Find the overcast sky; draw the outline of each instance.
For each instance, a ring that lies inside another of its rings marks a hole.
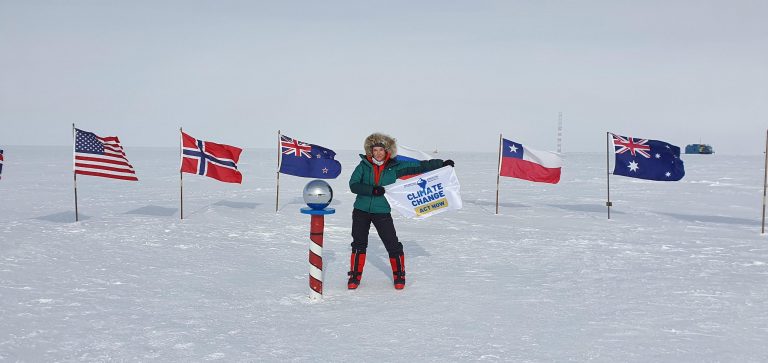
[[[294,138],[336,149],[360,149],[363,138],[373,131],[387,132],[404,144],[423,149],[496,152],[499,133],[533,148],[555,150],[558,112],[564,112],[564,151],[604,151],[606,132],[663,140],[682,146],[700,141],[712,144],[718,153],[757,154],[764,150],[768,113],[768,1],[649,0],[645,1],[207,1],[60,1],[0,0],[0,145],[71,145],[71,124],[100,135],[118,135],[126,146],[177,146],[179,125],[195,137],[245,147],[275,147],[277,129]]]

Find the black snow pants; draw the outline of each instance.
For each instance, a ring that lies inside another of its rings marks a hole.
[[[352,233],[353,241],[351,244],[353,253],[365,253],[368,245],[368,237],[371,223],[372,222],[390,257],[396,257],[403,254],[403,245],[399,242],[394,225],[392,217],[390,213],[368,213],[358,209],[354,209],[352,217],[353,222],[352,227]]]

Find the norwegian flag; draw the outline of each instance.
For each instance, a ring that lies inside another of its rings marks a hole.
[[[289,137],[285,135],[280,135],[280,145],[282,157],[280,163],[279,172],[285,174],[303,177],[328,179],[337,178],[341,171],[341,166],[340,162],[334,159],[336,154],[333,150],[318,145],[306,143]]]
[[[223,182],[234,183],[242,183],[242,174],[238,171],[237,166],[242,149],[237,147],[200,140],[193,137],[181,131],[182,137],[182,153],[181,172],[207,176]]]
[[[138,181],[133,167],[128,160],[118,137],[114,136],[101,137],[91,132],[75,129],[74,161],[75,163],[74,168],[75,174],[85,175],[133,181]]]
[[[678,181],[685,175],[684,164],[680,157],[680,148],[665,142],[656,140],[634,138],[611,134],[615,150],[615,162],[613,174],[635,178],[660,181]]]

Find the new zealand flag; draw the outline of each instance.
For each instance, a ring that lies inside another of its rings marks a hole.
[[[615,150],[615,166],[613,174],[642,179],[661,181],[678,181],[685,176],[684,164],[680,157],[680,148],[665,142],[656,140],[633,138],[612,134]]]
[[[281,148],[282,158],[279,171],[280,173],[302,177],[312,178],[331,179],[338,177],[341,171],[341,166],[340,162],[334,159],[336,154],[333,150],[325,148],[321,146],[301,142],[281,134]]]

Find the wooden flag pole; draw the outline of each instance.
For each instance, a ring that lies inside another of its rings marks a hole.
[[[496,210],[495,214],[497,214],[498,216],[499,210],[499,194],[500,172],[501,153],[502,145],[502,135],[500,132],[500,136],[498,152],[497,176],[496,195]]]
[[[761,234],[765,234],[765,220],[766,198],[766,187],[768,184],[768,129],[766,135],[766,143],[765,160],[764,183],[764,189],[762,209],[762,227]]]
[[[183,158],[183,132],[182,127],[179,128],[180,132],[180,219],[184,220],[183,219],[183,174],[182,170]]]
[[[277,147],[277,162],[276,183],[276,197],[275,210],[276,214],[278,212],[279,198],[279,187],[280,165],[280,157],[281,153],[280,140],[281,132],[282,131],[278,130]]]
[[[76,145],[76,132],[75,125],[73,122],[72,126],[73,142],[73,170],[74,190],[75,212],[75,221],[77,222],[79,221],[78,204],[77,190],[76,165],[75,155]]]
[[[606,164],[607,186],[607,200],[606,205],[607,207],[608,219],[610,219],[610,209],[612,205],[610,198],[610,151],[610,132],[606,132]]]

